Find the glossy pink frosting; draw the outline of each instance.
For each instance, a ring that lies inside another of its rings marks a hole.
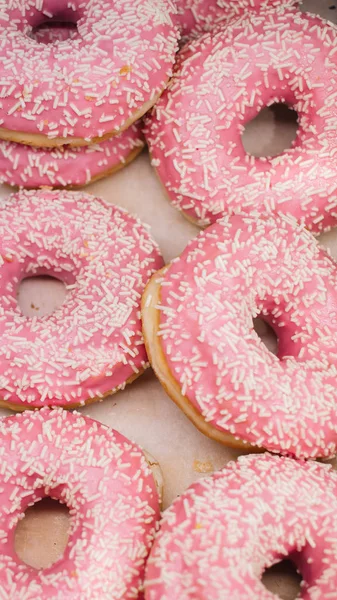
[[[306,458],[333,455],[337,446],[337,264],[321,249],[313,236],[291,218],[268,216],[263,218],[232,216],[220,220],[191,241],[180,257],[174,260],[163,276],[159,275],[161,302],[159,313],[159,332],[162,349],[170,371],[188,400],[210,426],[250,443],[269,450]],[[253,319],[259,315],[271,325],[279,339],[277,357],[269,351],[253,329]]]
[[[192,38],[197,37],[202,33],[211,29],[220,24],[226,25],[230,20],[250,10],[259,10],[271,7],[284,6],[288,5],[293,6],[299,0],[176,0],[178,12],[178,22],[183,36]]]
[[[147,357],[142,337],[140,317],[140,301],[143,290],[149,278],[163,263],[157,245],[151,238],[147,227],[124,210],[83,192],[22,191],[2,201],[0,205],[0,283],[2,292],[0,299],[0,398],[23,407],[40,407],[44,405],[72,405],[99,398],[110,391],[123,386],[128,379],[147,366]],[[28,318],[22,314],[17,302],[18,287],[23,278],[46,273],[61,280],[66,284],[67,294],[65,302],[49,316]]]
[[[175,7],[171,0],[73,0],[69,2],[62,0],[31,0],[19,3],[10,0],[0,6],[0,126],[9,130],[45,135],[50,138],[61,137],[78,137],[88,139],[120,130],[129,119],[164,88],[171,73],[177,47],[178,29],[173,20]],[[31,37],[33,29],[50,18],[77,23],[78,34],[67,40],[44,45]]]
[[[241,457],[225,469],[192,485],[165,513],[147,564],[145,586],[145,600],[276,600],[276,596],[265,588],[261,581],[264,571],[287,556],[295,563],[303,578],[299,600],[326,600],[335,598],[337,583],[337,475],[330,466],[313,462],[298,462],[291,459],[266,454],[262,456]]]
[[[45,408],[40,411],[24,413],[0,420],[0,454],[1,458],[0,515],[1,544],[0,555],[1,564],[0,585],[2,598],[26,600],[62,600],[115,600],[138,599],[138,593],[143,587],[145,561],[151,546],[159,517],[159,501],[152,473],[140,448],[115,431],[87,417],[60,409],[52,410]],[[51,566],[42,570],[37,570],[20,561],[14,549],[15,528],[27,508],[45,497],[51,497],[67,505],[70,512],[70,531],[68,543],[62,557]]]
[[[83,186],[87,184],[94,178],[111,169],[117,168],[125,163],[131,153],[142,148],[144,144],[140,125],[133,125],[126,131],[101,143],[83,147],[76,147],[64,146],[56,148],[37,148],[0,140],[0,181],[12,185],[29,188],[36,188],[44,186],[56,187],[75,186]]]
[[[251,11],[216,33],[207,34],[185,46],[178,56],[173,79],[160,99],[147,123],[146,134],[154,165],[174,205],[201,225],[206,225],[229,212],[281,212],[291,214],[315,232],[337,223],[337,186],[335,174],[336,135],[334,129],[335,115],[337,27],[320,19],[286,7],[259,13]],[[245,125],[258,114],[261,109],[276,102],[286,103],[297,111],[299,118],[298,134],[292,148],[273,158],[256,158],[245,153],[241,138]]]

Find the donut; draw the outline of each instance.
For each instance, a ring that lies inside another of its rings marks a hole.
[[[252,11],[216,32],[207,34],[185,46],[179,54],[173,79],[147,121],[146,134],[154,166],[173,204],[191,220],[201,226],[207,226],[225,214],[243,212],[247,213],[280,212],[292,215],[316,233],[337,223],[337,187],[335,179],[335,166],[336,138],[334,131],[337,70],[334,58],[337,47],[337,27],[318,18],[287,7],[260,13]],[[245,152],[241,137],[246,124],[258,114],[261,109],[274,103],[286,103],[298,112],[298,132],[293,147],[278,156],[257,158]]]
[[[22,413],[0,420],[1,483],[0,495],[1,499],[0,517],[2,542],[0,551],[2,567],[0,581],[2,598],[43,599],[102,600],[137,599],[143,587],[145,562],[151,546],[159,517],[158,495],[150,468],[141,449],[122,435],[87,417],[59,409],[52,410],[45,408],[40,411]],[[71,518],[71,525],[68,543],[62,557],[55,563],[43,570],[33,569],[19,560],[14,548],[14,531],[19,520],[23,518],[26,509],[45,497],[50,497],[68,506]]]
[[[313,462],[295,461],[289,458],[267,454],[240,457],[237,462],[230,463],[225,469],[195,483],[165,512],[146,567],[145,600],[188,600],[212,598],[212,600],[271,600],[279,597],[266,590],[261,580],[264,571],[289,556],[303,577],[299,598],[303,600],[327,600],[335,597],[337,582],[336,546],[337,542],[337,475],[330,466]]]
[[[47,405],[71,407],[101,399],[139,376],[148,365],[141,329],[140,312],[141,295],[149,278],[163,263],[157,246],[139,220],[118,207],[105,203],[102,199],[80,192],[39,190],[18,192],[0,203],[0,283],[2,292],[0,302],[0,405],[19,410]],[[24,278],[46,274],[62,280],[66,286],[67,295],[63,304],[49,316],[29,318],[22,314],[17,301],[19,285]]]
[[[61,146],[57,148],[37,148],[7,141],[0,140],[0,182],[15,186],[27,188],[50,187],[77,187],[86,185],[115,172],[127,165],[137,156],[144,146],[140,125],[134,124],[127,131],[100,144],[94,144],[84,147]],[[40,43],[51,43],[57,40],[64,41],[78,35],[77,29],[68,28],[56,23],[51,23],[47,26],[39,28],[34,32],[34,38]]]
[[[10,0],[0,6],[0,138],[33,146],[52,147],[65,144],[80,145],[102,141],[108,137],[118,134],[142,116],[154,103],[163,90],[171,75],[179,36],[177,25],[173,21],[175,9],[171,0],[98,0],[86,2],[79,0],[25,0],[18,2]],[[32,37],[34,29],[49,19],[77,24],[77,33],[68,39],[45,44]]]
[[[249,10],[259,10],[271,7],[285,6],[287,5],[292,6],[298,2],[298,0],[176,0],[178,14],[177,19],[184,40],[196,38],[206,31],[210,31],[220,24],[226,25],[232,19],[240,15]]]
[[[337,373],[337,265],[319,245],[313,235],[289,217],[268,215],[258,218],[241,215],[224,217],[192,240],[180,256],[152,277],[144,292],[142,303],[143,331],[149,359],[159,379],[169,395],[203,433],[224,444],[252,450],[251,446],[302,458],[335,455],[337,440],[337,389],[335,384]],[[253,329],[253,319],[259,316],[270,325],[278,338],[277,355],[270,353]]]
[[[1,140],[0,145],[0,181],[7,184],[26,188],[53,187],[76,187],[83,186],[116,172],[131,162],[140,153],[144,146],[140,125],[134,124],[126,131],[99,144],[94,144],[84,147],[61,146],[57,148],[38,148]]]

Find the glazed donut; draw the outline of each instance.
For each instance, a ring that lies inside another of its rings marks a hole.
[[[2,539],[0,553],[2,567],[0,581],[2,598],[29,600],[43,599],[102,600],[136,599],[143,586],[145,561],[151,546],[159,517],[158,495],[150,468],[141,449],[120,434],[93,420],[77,413],[45,408],[40,411],[28,412],[3,419],[0,423],[1,491],[0,525]],[[61,559],[46,569],[40,570],[33,569],[19,560],[14,549],[14,530],[26,509],[45,497],[51,497],[68,506],[71,517],[71,526],[68,544]]]
[[[206,34],[183,48],[179,55],[171,84],[158,103],[147,123],[146,132],[153,163],[174,205],[190,219],[201,226],[206,226],[228,212],[279,212],[291,214],[315,232],[328,228],[337,222],[337,189],[335,170],[336,137],[334,131],[337,70],[333,57],[337,47],[337,27],[318,18],[287,7],[262,13],[251,11],[216,33]],[[297,138],[292,148],[273,158],[256,158],[245,153],[241,137],[245,126],[264,107],[278,102],[290,105],[298,112],[298,131]]]
[[[0,282],[2,292],[0,302],[0,404],[16,410],[41,407],[45,405],[62,405],[68,408],[101,399],[136,378],[148,365],[141,331],[140,312],[141,295],[148,279],[163,263],[157,247],[140,221],[123,210],[82,192],[43,191],[22,191],[0,202]],[[28,318],[22,314],[17,302],[18,287],[23,278],[45,274],[52,275],[66,284],[67,296],[63,304],[53,314],[40,318]]]
[[[272,7],[285,6],[287,5],[292,6],[298,3],[298,0],[176,0],[178,13],[178,22],[184,40],[198,37],[203,33],[211,30],[220,24],[226,25],[232,19],[243,14],[249,10],[260,10]]]
[[[163,90],[171,74],[177,48],[178,28],[173,22],[174,13],[172,0],[88,0],[90,2],[57,0],[25,0],[20,3],[10,0],[0,7],[0,138],[35,146],[82,145],[103,140],[122,131],[143,115],[154,103]],[[67,40],[45,45],[32,38],[32,30],[49,18],[77,23],[78,34]]]
[[[303,458],[334,455],[337,444],[337,389],[335,384],[337,373],[337,265],[318,245],[314,237],[288,217],[267,216],[261,219],[238,215],[223,218],[192,240],[179,258],[152,278],[145,291],[142,303],[143,330],[149,359],[159,379],[171,397],[202,432],[222,443],[243,448],[246,444]],[[268,351],[253,328],[253,319],[260,316],[272,327],[278,338],[277,356]]]
[[[197,599],[228,600],[276,600],[276,596],[267,590],[261,581],[264,570],[290,556],[303,577],[302,591],[298,598],[305,600],[327,600],[335,597],[337,582],[337,475],[330,466],[312,462],[298,462],[288,458],[267,455],[240,457],[236,463],[231,463],[223,470],[192,485],[165,513],[146,567],[145,600],[193,600]]]
[[[134,124],[126,131],[99,144],[94,144],[84,147],[77,147],[61,146],[57,148],[37,148],[6,141],[0,141],[0,182],[15,186],[27,188],[50,187],[73,187],[84,186],[119,170],[128,164],[140,153],[144,146],[140,125]]]

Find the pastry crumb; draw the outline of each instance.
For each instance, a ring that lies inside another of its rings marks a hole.
[[[202,473],[210,473],[214,471],[214,467],[211,461],[202,461],[195,459],[193,465],[193,469],[195,472]]]

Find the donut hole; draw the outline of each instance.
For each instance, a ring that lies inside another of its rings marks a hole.
[[[14,545],[15,551],[20,560],[27,565],[36,569],[44,569],[50,566],[60,559],[63,555],[67,545],[69,536],[70,522],[69,510],[67,506],[55,500],[48,497],[43,499],[27,509],[23,518],[17,525],[14,536]]]
[[[274,594],[276,598],[280,598],[282,600],[294,600],[300,597],[302,577],[294,563],[290,559],[285,559],[265,570],[262,578],[262,582],[266,589]]]
[[[262,315],[260,315],[253,319],[253,325],[255,332],[266,347],[272,354],[277,355],[278,351],[278,347],[279,341],[277,336],[274,330],[271,326],[265,319]]]
[[[52,21],[48,22],[45,22],[33,28],[31,32],[30,37],[39,43],[44,44],[51,44],[57,41],[64,41],[70,39],[72,39],[78,35],[78,31],[76,23],[57,21]]]
[[[30,318],[36,316],[41,317],[49,315],[53,313],[64,303],[67,293],[66,284],[59,279],[48,275],[40,275],[27,277],[22,280],[19,287],[17,299],[22,314]]]
[[[246,124],[242,137],[243,146],[247,154],[260,158],[263,157],[270,158],[278,155],[291,148],[297,136],[298,124],[298,114],[294,109],[283,103],[275,103],[270,106],[263,108],[258,115]]]
[[[32,24],[32,28],[30,33],[30,37],[39,43],[44,44],[51,44],[57,41],[65,41],[79,36],[78,28],[77,26],[79,19],[79,15],[73,11],[69,10],[62,13],[54,15],[48,18],[43,15],[43,20],[38,20]]]

